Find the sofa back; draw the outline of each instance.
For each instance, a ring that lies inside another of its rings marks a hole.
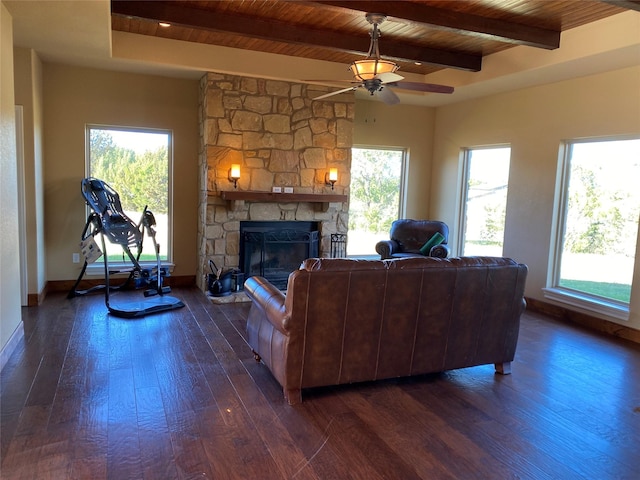
[[[419,374],[483,364],[509,362],[513,360],[519,331],[519,318],[524,308],[524,289],[527,272],[526,266],[507,258],[475,257],[445,259],[424,257],[392,260],[309,259],[290,275],[285,303],[285,326],[288,332],[286,383],[304,388]]]

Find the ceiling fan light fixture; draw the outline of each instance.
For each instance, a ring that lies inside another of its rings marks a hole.
[[[373,26],[370,34],[371,41],[368,53],[363,60],[356,60],[348,66],[355,79],[351,87],[317,96],[314,100],[319,100],[343,93],[354,91],[363,87],[371,96],[375,95],[388,105],[393,105],[399,103],[400,99],[390,87],[394,87],[423,92],[452,93],[454,89],[448,86],[404,81],[404,77],[395,73],[399,69],[399,65],[391,61],[381,59],[378,42],[380,36],[379,25],[386,20],[385,14],[367,13],[366,17],[368,22]]]
[[[372,80],[378,75],[384,73],[393,73],[398,70],[399,66],[393,62],[376,58],[366,58],[368,59],[354,61],[349,67],[352,73],[357,80],[362,81]]]

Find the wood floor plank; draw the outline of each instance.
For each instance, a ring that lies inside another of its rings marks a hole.
[[[173,450],[166,418],[162,402],[161,392],[158,387],[142,387],[135,390],[138,426],[138,435],[139,439],[143,474],[142,478],[150,480],[168,478],[177,478],[177,469],[174,461]]]
[[[196,288],[180,288],[171,293],[185,302],[184,308],[135,319],[124,319],[108,314],[101,294],[68,299],[62,294],[49,294],[42,305],[22,310],[26,338],[0,373],[0,479],[193,479],[197,478],[322,479],[341,478],[464,479],[640,479],[637,449],[640,439],[640,346],[525,312],[512,376],[495,375],[491,365],[410,378],[305,390],[302,404],[289,407],[278,384],[264,364],[256,363],[245,339],[249,303],[217,305]],[[141,292],[118,292],[120,298],[140,296]]]
[[[284,478],[319,478],[311,471],[305,471],[301,466],[307,462],[307,458],[300,448],[299,444],[292,436],[270,404],[264,397],[249,375],[249,373],[236,375],[230,379],[237,393],[247,414],[255,426],[255,431],[267,448],[279,470]]]
[[[174,454],[174,459],[179,479],[204,478],[217,478],[213,475],[212,468],[203,445],[202,438],[200,432],[200,420],[203,415],[203,411],[193,411],[181,410],[183,411],[167,412],[167,418]],[[216,411],[208,415],[213,415],[217,414],[217,408]]]
[[[425,436],[421,437],[409,434],[405,421],[400,422],[395,409],[387,410],[379,407],[370,392],[357,389],[348,389],[340,394],[342,399],[362,420],[371,426],[377,436],[400,458],[406,463],[414,466],[418,478],[428,478],[451,479],[456,478],[452,472],[448,471],[436,452],[429,448],[416,448],[419,442],[426,447],[430,441],[426,431],[418,433]],[[414,428],[410,424],[408,428]],[[386,389],[386,385],[381,388]]]
[[[135,392],[132,367],[122,368],[123,357],[118,352],[114,364],[118,367],[110,371],[109,384],[108,419],[107,458],[108,478],[142,478],[141,456]],[[121,328],[118,328],[118,341],[122,341]],[[120,352],[120,346],[116,349]]]
[[[101,467],[102,464],[106,459],[108,449],[109,405],[109,396],[107,391],[99,389],[94,392],[86,392],[82,399],[79,417],[75,425],[76,429],[75,438],[74,459],[80,460],[87,459],[87,462],[79,462],[77,466],[79,468],[84,465],[88,468],[92,468],[97,465]],[[106,462],[104,466],[106,470]]]
[[[202,326],[203,330],[210,332],[209,338],[215,338],[219,345],[214,347],[215,352],[222,353],[219,359],[216,354],[217,367],[220,373],[210,376],[214,378],[224,372],[240,400],[243,410],[255,427],[257,433],[263,441],[275,462],[275,471],[287,478],[317,478],[308,471],[301,471],[300,467],[305,461],[304,457],[284,427],[247,372],[238,361],[237,355],[239,350],[244,350],[248,356],[250,352],[246,343],[237,343],[234,349],[229,342],[235,342],[231,337],[238,337],[238,332],[225,321],[230,317],[221,309],[214,309],[214,312],[206,312],[210,304],[200,302],[200,308],[210,315],[216,315],[219,321],[214,324],[210,322]],[[195,307],[197,301],[202,301],[200,296],[191,304]],[[208,369],[206,360],[203,366],[204,371]],[[213,390],[219,390],[213,385]],[[229,413],[229,408],[225,411]]]
[[[534,444],[557,462],[568,463],[577,476],[588,479],[601,474],[606,478],[613,472],[617,472],[615,478],[633,478],[633,474],[610,455],[600,456],[600,452],[595,447],[591,433],[585,428],[567,421],[563,413],[559,414],[550,406],[533,401],[529,398],[514,394],[512,389],[508,388],[501,391],[501,397],[504,407],[509,409],[511,415],[519,419],[528,429],[528,436]],[[572,462],[567,462],[567,455],[571,456]]]
[[[107,463],[106,454],[104,455],[97,455],[89,457],[74,458],[71,463],[70,478],[102,480],[107,478]]]
[[[561,401],[555,398],[548,397],[536,399],[525,408],[530,409],[530,405],[543,403],[545,407],[541,409],[545,414],[545,422],[557,429],[563,428],[568,432],[567,436],[573,435],[578,438],[577,442],[583,445],[590,450],[602,452],[611,457],[612,461],[621,462],[632,468],[637,464],[634,459],[637,453],[632,446],[640,441],[640,429],[627,429],[622,431],[611,421],[614,417],[617,422],[628,425],[633,425],[637,418],[633,419],[633,410],[630,405],[625,408],[619,407],[616,414],[612,414],[608,398],[602,396],[600,402],[603,408],[599,411],[596,406],[590,406],[583,396],[571,396]],[[537,394],[532,393],[532,398]]]
[[[501,463],[497,462],[483,446],[476,443],[461,431],[450,424],[450,419],[440,415],[437,408],[422,408],[422,404],[416,401],[401,389],[390,386],[371,393],[370,401],[375,401],[375,408],[382,411],[403,412],[395,417],[388,420],[400,425],[404,428],[398,435],[409,433],[411,437],[417,436],[423,449],[428,450],[430,454],[442,459],[442,466],[446,468],[447,473],[452,475],[456,478],[489,478],[493,475],[497,478],[508,478],[508,470]]]
[[[464,435],[476,444],[481,445],[498,461],[502,463],[519,478],[539,479],[550,478],[578,478],[576,472],[563,463],[557,461],[541,449],[528,432],[530,425],[519,421],[508,402],[503,402],[499,397],[488,395],[484,398],[476,397],[476,402],[466,402],[467,395],[459,397],[448,388],[433,389],[431,384],[426,387],[416,384],[414,388],[404,389],[417,401],[431,408]],[[446,382],[446,378],[435,381]]]

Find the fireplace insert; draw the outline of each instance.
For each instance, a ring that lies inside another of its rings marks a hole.
[[[289,274],[299,268],[300,264],[307,258],[317,257],[319,253],[317,222],[291,221],[268,221],[261,222],[252,221],[240,223],[240,266],[246,278],[255,275],[263,276],[278,288],[286,289]]]

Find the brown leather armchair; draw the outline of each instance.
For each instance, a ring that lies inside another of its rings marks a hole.
[[[434,233],[439,233],[445,238],[441,243],[430,248],[427,256],[442,258],[446,258],[450,255],[450,250],[447,244],[449,231],[447,225],[441,221],[400,219],[393,222],[390,231],[390,239],[378,242],[376,246],[376,250],[380,255],[382,260],[386,259],[421,256],[425,256],[420,251],[424,244],[433,237]]]

